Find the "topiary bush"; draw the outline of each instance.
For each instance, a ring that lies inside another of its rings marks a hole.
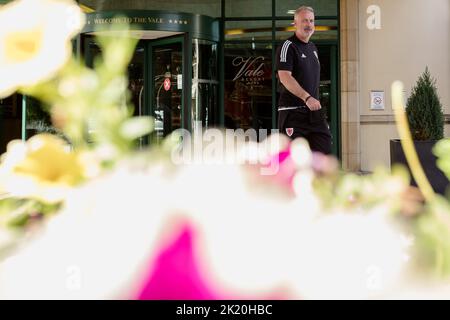
[[[431,76],[427,66],[427,68],[419,78],[410,96],[407,101],[406,113],[407,115],[412,136],[414,140],[439,140],[443,138],[444,134],[444,117],[442,109],[442,105],[437,94],[436,81]]]

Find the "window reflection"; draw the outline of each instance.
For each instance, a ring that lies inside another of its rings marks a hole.
[[[0,154],[6,151],[6,146],[8,142],[12,140],[21,138],[21,131],[22,109],[21,98],[22,100],[22,95],[14,94],[4,99],[0,99]]]
[[[181,127],[182,91],[182,82],[177,79],[182,80],[182,46],[180,42],[153,47],[153,56],[152,67],[154,74],[154,91],[153,105],[155,106],[154,111],[156,137],[159,139],[169,134],[173,131]]]
[[[86,7],[96,11],[123,10],[160,10],[184,12],[202,14],[214,17],[219,17],[221,14],[221,0],[198,0],[194,1],[190,0],[134,0],[130,1],[118,0],[79,0],[78,2]]]
[[[257,45],[245,44],[237,45],[227,44],[225,50],[225,125],[230,128],[239,128],[270,129],[272,124],[272,60],[271,55],[272,51],[270,45]]]
[[[192,63],[193,67],[192,72],[192,117],[194,126],[201,126],[207,128],[216,122],[218,116],[217,114],[218,86],[219,84],[217,76],[217,43],[208,41],[195,39],[193,41],[193,48]]]

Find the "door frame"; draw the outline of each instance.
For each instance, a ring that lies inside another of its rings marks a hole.
[[[319,47],[326,47],[329,51],[330,57],[330,79],[331,83],[330,90],[330,129],[332,136],[332,153],[338,158],[340,158],[340,130],[341,126],[340,119],[340,106],[338,98],[338,89],[339,85],[338,76],[338,45],[334,42],[318,41],[314,43]]]
[[[191,100],[192,92],[191,88],[192,78],[192,43],[194,38],[217,42],[219,46],[218,67],[221,66],[221,49],[223,37],[223,33],[221,27],[223,24],[222,20],[204,15],[192,13],[168,11],[162,10],[114,10],[110,11],[86,13],[86,22],[80,35],[109,30],[114,25],[122,27],[122,21],[113,18],[118,17],[123,17],[129,22],[130,30],[137,30],[178,32],[179,34],[165,38],[161,38],[153,40],[143,40],[155,43],[159,43],[159,41],[172,41],[171,38],[178,38],[182,39],[183,57],[183,85],[187,90],[183,90],[183,97],[182,102],[183,110],[182,128],[192,131],[192,123]],[[218,101],[219,115],[221,115],[223,103],[223,85],[219,86]],[[151,96],[149,91],[144,96],[146,105]],[[223,118],[214,119],[214,123],[222,123]],[[151,55],[147,53],[147,63],[151,63]],[[146,68],[143,75],[150,77]],[[222,69],[219,69],[219,75],[222,75]],[[83,44],[79,36],[80,46]],[[78,47],[77,50],[82,51],[82,47]],[[144,77],[144,81],[149,79]]]
[[[192,65],[192,35],[187,32],[186,33],[150,40],[141,39],[136,47],[144,48],[144,67],[143,74],[144,80],[143,103],[144,107],[143,114],[152,116],[155,108],[152,99],[154,91],[154,71],[152,67],[153,55],[153,51],[154,47],[159,47],[172,44],[179,43],[181,44],[182,56],[182,61],[183,87],[181,103],[181,128],[191,131],[192,127],[191,104],[190,103],[192,94],[190,89],[192,82],[192,68],[188,67]],[[84,41],[83,46],[84,61],[89,64],[92,59],[91,52],[86,48],[91,42],[95,42],[95,37],[90,37]]]
[[[182,80],[183,84],[181,104],[181,128],[191,131],[191,105],[189,102],[191,99],[191,78],[192,68],[188,68],[191,64],[193,58],[187,53],[192,51],[192,45],[188,38],[190,38],[188,33],[147,41],[146,48],[147,53],[144,74],[144,83],[148,83],[144,89],[144,104],[146,109],[145,112],[149,115],[153,115],[155,109],[152,98],[154,94],[155,77],[154,70],[152,67],[153,61],[153,51],[155,47],[161,47],[165,45],[169,45],[179,43],[181,44],[182,56]]]
[[[340,133],[341,129],[340,109],[339,90],[340,85],[339,81],[338,48],[338,42],[333,40],[329,41],[324,41],[318,40],[313,43],[318,47],[323,47],[327,47],[330,53],[330,78],[331,82],[330,93],[330,129],[332,136],[332,154],[336,156],[339,160],[341,157],[341,151],[340,147],[341,135]],[[282,41],[276,41],[273,46],[272,53],[273,69],[273,78],[272,91],[274,108],[273,109],[273,127],[278,128],[276,121],[275,122],[277,112],[276,107],[277,103],[276,98],[276,79],[275,74],[276,70],[275,61],[275,53],[278,46],[282,44]],[[320,54],[320,48],[319,49]]]

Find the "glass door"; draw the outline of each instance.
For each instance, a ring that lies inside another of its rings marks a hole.
[[[151,66],[150,65],[152,83],[151,86],[151,108],[150,113],[155,119],[155,130],[156,140],[159,140],[179,128],[183,127],[183,86],[184,82],[183,75],[183,37],[168,38],[161,39],[150,42]]]
[[[143,43],[139,43],[135,50],[135,52],[128,66],[127,72],[128,76],[128,89],[131,94],[131,102],[134,107],[134,116],[142,116],[147,114],[145,107],[144,100],[145,78],[144,80],[145,51],[145,47]]]
[[[134,108],[133,116],[141,116],[146,114],[144,102],[144,95],[145,81],[144,77],[145,53],[145,42],[140,41],[136,48],[132,58],[127,68],[128,86],[131,96],[131,102]],[[101,54],[101,50],[94,37],[85,37],[84,47],[85,47],[84,57],[86,65],[92,68],[93,67],[94,59]]]
[[[162,38],[155,40],[141,40],[137,46],[133,56],[128,66],[127,72],[128,78],[128,88],[130,92],[131,102],[134,108],[133,116],[152,115],[155,120],[155,131],[152,136],[159,140],[179,128],[183,127],[183,84],[185,80],[183,78],[183,51],[184,37],[179,37]],[[95,56],[101,53],[99,46],[95,43],[95,39],[91,37],[86,37],[84,42],[85,52],[85,61],[88,66],[92,67]],[[141,146],[150,142],[145,138],[141,138],[140,143]]]
[[[192,48],[192,125],[193,131],[198,130],[202,127],[206,129],[214,125],[218,117],[217,113],[218,105],[217,107],[219,85],[217,67],[217,43],[205,40],[193,39]]]
[[[148,114],[148,108],[146,108],[146,102],[145,98],[147,82],[144,70],[147,63],[146,58],[146,50],[147,45],[146,42],[141,40],[136,47],[130,62],[129,62],[126,75],[127,75],[128,85],[127,89],[129,90],[131,107],[133,108],[133,116],[142,116]],[[83,55],[85,63],[88,67],[93,68],[95,58],[103,53],[101,48],[97,42],[96,38],[92,36],[84,36],[83,43]],[[138,144],[141,148],[146,142],[146,137],[140,137]]]
[[[320,73],[320,77],[319,98],[329,126],[332,136],[332,152],[336,157],[340,158],[340,125],[338,97],[338,51],[337,44],[333,42],[328,42],[317,42],[316,45],[318,49],[319,56],[319,60],[321,64]],[[275,101],[278,101],[279,94],[278,89]],[[277,46],[281,44],[278,42]]]
[[[319,57],[321,64],[320,87],[319,92],[321,104],[326,114],[327,119],[333,139],[332,148],[332,153],[339,158],[339,111],[337,95],[338,82],[337,75],[337,45],[331,44],[318,44]]]

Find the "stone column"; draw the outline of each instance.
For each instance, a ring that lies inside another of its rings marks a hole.
[[[359,171],[361,167],[360,128],[359,95],[359,31],[359,0],[340,0],[340,42],[341,92],[341,138],[342,166],[344,170],[355,171]]]

